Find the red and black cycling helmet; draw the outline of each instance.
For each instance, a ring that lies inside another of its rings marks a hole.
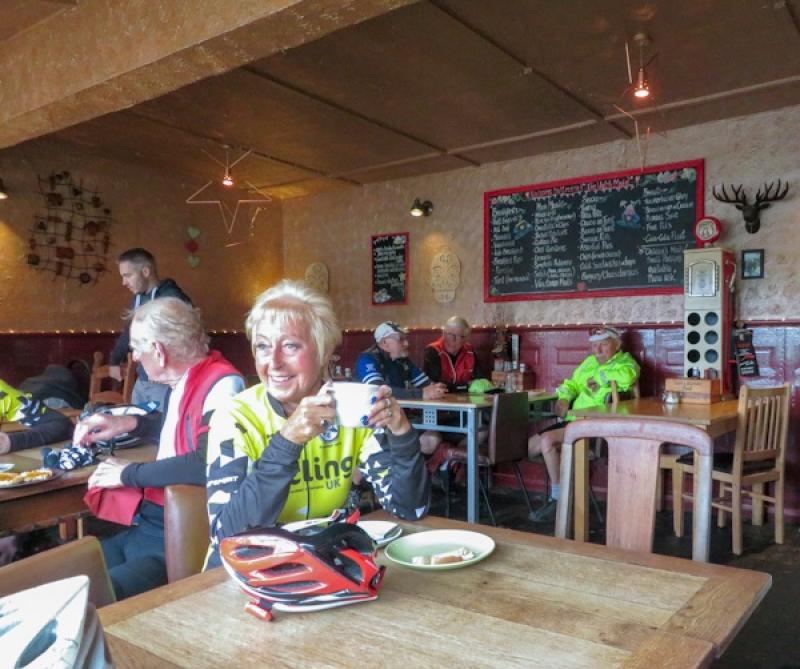
[[[226,570],[253,599],[244,609],[261,619],[272,620],[272,608],[285,611],[311,611],[376,599],[385,568],[374,563],[375,545],[369,535],[358,526],[348,523],[335,523],[315,534],[303,535],[278,528],[263,528],[226,538],[221,541],[220,554]]]

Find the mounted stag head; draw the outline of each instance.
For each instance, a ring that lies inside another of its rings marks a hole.
[[[760,211],[769,207],[771,202],[784,199],[788,192],[789,183],[782,184],[780,179],[776,183],[764,184],[763,193],[761,188],[757,191],[754,203],[749,203],[747,195],[743,193],[743,184],[736,186],[731,185],[732,195],[728,195],[724,183],[721,187],[721,194],[717,193],[716,186],[711,190],[714,198],[721,202],[734,204],[738,210],[742,211],[747,232],[752,234],[758,231],[760,226]],[[773,187],[775,190],[773,195]]]

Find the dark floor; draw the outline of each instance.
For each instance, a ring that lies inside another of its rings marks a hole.
[[[785,544],[774,545],[774,528],[771,523],[758,528],[746,523],[744,529],[744,552],[742,556],[734,556],[730,550],[730,530],[718,528],[712,523],[711,562],[767,572],[772,575],[773,581],[770,591],[720,660],[713,664],[713,669],[800,669],[800,527],[788,524],[785,528]],[[491,493],[492,504],[498,525],[518,530],[553,535],[554,524],[536,524],[528,520],[528,512],[518,490],[495,487]],[[654,553],[690,558],[691,554],[691,533],[681,538],[675,537],[672,531],[672,511],[657,514]],[[463,491],[452,495],[451,517],[465,518],[465,497]],[[444,516],[444,497],[442,492],[435,488],[431,513]],[[593,514],[590,541],[604,543],[604,531],[598,520]],[[484,509],[481,522],[490,522]],[[689,514],[687,514],[687,527],[691,527]]]

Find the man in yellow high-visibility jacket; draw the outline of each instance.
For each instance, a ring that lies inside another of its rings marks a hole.
[[[637,381],[640,370],[639,366],[630,354],[620,350],[621,342],[619,333],[611,326],[592,329],[589,339],[592,353],[576,369],[570,378],[565,380],[556,390],[558,398],[554,411],[562,420],[529,439],[528,447],[529,459],[542,453],[551,481],[551,491],[549,500],[530,517],[535,522],[550,522],[554,519],[560,486],[560,446],[563,439],[565,423],[574,419],[568,408],[581,409],[605,404],[611,391],[610,381],[615,381],[620,392],[628,391]]]

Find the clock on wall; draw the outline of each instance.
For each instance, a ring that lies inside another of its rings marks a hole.
[[[721,231],[721,222],[716,217],[705,217],[698,220],[694,226],[694,234],[699,248],[710,246],[720,237]]]

